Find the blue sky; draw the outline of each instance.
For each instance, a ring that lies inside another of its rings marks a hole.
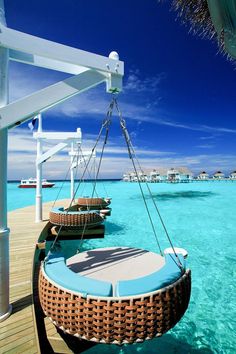
[[[46,1],[11,0],[5,2],[7,22],[8,26],[17,30],[92,52],[107,56],[112,50],[116,50],[125,64],[124,90],[119,96],[120,107],[127,122],[137,153],[144,168],[154,168],[160,166],[187,166],[195,173],[205,170],[212,173],[219,169],[227,174],[236,168],[235,151],[236,122],[235,117],[235,66],[219,53],[216,43],[193,35],[176,18],[176,14],[170,11],[169,1],[161,4],[156,0],[142,1],[129,0],[118,2],[105,0],[95,1],[56,0]],[[105,92],[105,87],[102,85],[65,102],[45,113],[43,124],[45,130],[75,131],[78,126],[82,128],[84,149],[92,145],[110,101],[110,95]],[[34,175],[34,164],[36,145],[26,124],[9,132],[9,179],[17,179]],[[10,67],[10,97],[11,101],[65,78],[67,74],[47,70],[11,62]],[[114,117],[110,140],[105,157],[101,177],[120,177],[123,172],[131,169],[116,118]],[[50,178],[63,178],[69,161],[68,157],[65,153],[57,156],[44,166],[44,176]]]

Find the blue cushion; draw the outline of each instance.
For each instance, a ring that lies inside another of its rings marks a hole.
[[[177,259],[174,254],[166,254],[165,257],[165,265],[159,270],[149,275],[131,280],[117,282],[116,293],[117,296],[128,296],[148,293],[162,288],[173,283],[180,278],[182,272],[178,265]],[[184,269],[185,263],[183,256],[180,254],[178,254],[179,259]]]
[[[72,210],[68,212],[68,211],[63,208],[65,207],[60,207],[56,208],[53,208],[52,211],[53,213],[64,214],[86,214],[90,213],[90,214],[94,213],[98,213],[101,211],[95,210],[90,210],[82,211],[76,210]]]
[[[57,213],[63,213],[64,211],[64,207],[57,207],[59,208],[55,207],[53,209],[52,207],[52,212]]]
[[[59,285],[69,290],[78,292],[82,293],[86,297],[87,295],[108,296],[112,296],[112,284],[108,282],[102,281],[97,280],[86,277],[72,271],[67,267],[65,263],[65,258],[61,255],[63,254],[55,253],[49,255],[44,264],[44,268],[45,272],[50,279]]]

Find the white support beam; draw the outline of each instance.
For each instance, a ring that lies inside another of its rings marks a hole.
[[[91,88],[103,82],[106,82],[107,91],[112,93],[121,91],[122,87],[122,79],[124,72],[124,65],[116,52],[111,52],[109,57],[105,57],[36,37],[13,30],[6,27],[4,4],[4,0],[0,0],[0,155],[0,264],[0,321],[4,320],[11,312],[11,306],[9,303],[9,230],[7,226],[7,129],[16,126],[61,102],[73,96]],[[8,71],[9,49],[10,51],[10,59],[31,65],[35,65],[46,68],[71,73],[77,75],[57,83],[30,95],[15,102],[8,104]],[[42,175],[39,164],[38,167],[37,181],[39,186]],[[38,142],[38,154],[42,151],[41,140],[39,137]],[[40,187],[38,187],[38,201],[41,200],[41,194]],[[40,213],[37,218],[40,219]]]
[[[91,88],[107,80],[103,74],[88,69],[87,71],[45,88],[37,92],[23,98],[17,101],[0,108],[0,129],[9,128],[20,124],[34,116],[75,95]]]
[[[42,200],[42,164],[36,164],[36,177],[37,181],[36,188],[35,210],[35,221],[38,222],[42,221],[43,219]],[[40,157],[43,152],[42,140],[41,139],[37,139],[37,159]],[[38,118],[38,132],[42,132],[42,116],[40,113],[37,118]]]
[[[76,132],[35,132],[33,135],[33,137],[37,139],[56,140],[70,140],[72,139],[81,140],[82,136],[81,129],[79,128],[78,127]]]
[[[0,322],[4,321],[11,313],[12,307],[9,303],[9,233],[10,231],[7,225],[7,158],[8,136],[7,128],[0,131]],[[8,70],[9,54],[7,49],[0,47],[0,107],[5,106],[8,102]],[[0,0],[0,23],[5,25],[5,13],[3,0]]]
[[[58,60],[46,58],[35,55],[22,52],[11,49],[9,51],[9,59],[13,61],[16,61],[22,63],[49,69],[53,69],[57,71],[64,72],[71,74],[76,75],[86,70],[85,69],[85,68],[77,65],[71,64],[66,63],[58,61]]]
[[[42,129],[42,118],[41,113],[38,117],[38,131],[33,134],[34,137],[37,141],[37,148],[36,171],[37,178],[36,199],[36,209],[35,222],[41,222],[43,214],[42,209],[42,164],[59,152],[70,145],[71,145],[71,152],[74,152],[74,148],[75,144],[81,144],[82,134],[81,129],[78,127],[76,132],[44,132]],[[60,140],[61,142],[47,150],[44,154],[42,145],[45,140]],[[72,168],[71,173],[71,190],[74,190],[74,171]],[[73,161],[73,156],[71,156],[71,161]]]
[[[51,148],[47,151],[39,156],[36,161],[36,165],[37,165],[41,164],[45,162],[54,155],[60,151],[67,147],[70,142],[69,141],[65,143],[60,143]]]
[[[75,154],[74,156],[75,150],[75,144],[72,140],[71,145],[71,152],[70,159],[71,167],[70,172],[71,180],[70,189],[71,203],[73,202],[75,195],[75,171],[73,167],[72,166],[74,162],[74,160]]]
[[[40,57],[47,58],[60,62],[84,67],[86,68],[113,74],[117,74],[123,76],[124,72],[124,65],[122,61],[116,60],[110,57],[109,58],[71,47],[33,36],[8,28],[3,25],[0,25],[0,42],[3,47]],[[45,67],[55,69],[54,65],[48,66],[49,62],[48,61]],[[22,60],[18,57],[17,61],[27,62],[22,56]],[[35,62],[36,58],[32,61],[37,65]],[[41,61],[40,67],[43,63]]]

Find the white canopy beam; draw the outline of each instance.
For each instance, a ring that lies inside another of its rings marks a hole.
[[[36,196],[35,221],[40,223],[43,219],[42,196],[42,164],[45,162],[57,153],[67,147],[71,144],[81,144],[82,133],[79,127],[76,132],[43,132],[42,127],[42,118],[41,113],[38,117],[38,132],[35,132],[33,136],[37,141],[37,148],[36,171],[37,179]],[[63,141],[52,147],[45,152],[43,152],[43,148],[42,144],[44,140],[61,140]],[[71,185],[74,184],[74,174],[71,180]],[[70,150],[73,151],[73,149]]]
[[[45,88],[34,93],[19,100],[0,108],[0,129],[9,128],[18,125],[44,111],[73,96],[91,88],[105,81],[106,77],[102,74],[88,69],[87,71]]]
[[[112,57],[108,58],[97,54],[92,53],[44,39],[20,32],[0,24],[0,40],[1,46],[23,53],[27,53],[28,59],[26,57],[13,55],[11,59],[35,65],[38,65],[37,61],[40,57],[45,58],[45,61],[40,62],[40,65],[54,70],[58,70],[54,63],[60,62],[74,66],[77,66],[95,70],[107,73],[116,74],[123,76],[124,72],[124,65],[122,61],[112,59]]]
[[[7,157],[8,135],[7,129],[2,129],[4,130],[0,130],[0,322],[6,319],[11,313],[12,307],[9,303],[9,230],[7,226]],[[8,102],[8,50],[0,47],[0,107],[5,106]],[[0,23],[5,24],[5,16],[3,0],[0,0]]]
[[[61,62],[57,60],[53,60],[48,58],[41,57],[36,55],[26,53],[19,51],[11,49],[9,51],[9,58],[10,60],[22,63],[49,69],[53,69],[57,71],[63,72],[71,74],[76,75],[86,70],[84,69],[86,68],[80,66]]]
[[[119,92],[122,88],[122,79],[124,72],[124,63],[120,61],[117,52],[111,52],[109,57],[102,56],[26,34],[6,27],[4,3],[4,0],[0,0],[0,156],[0,271],[0,321],[4,320],[11,313],[11,307],[9,304],[9,230],[7,226],[7,129],[15,126],[35,116],[61,102],[75,95],[91,88],[105,81],[107,92]],[[65,72],[77,75],[57,83],[30,95],[15,102],[8,104],[8,61],[9,59],[28,64]],[[38,139],[38,153],[41,150],[40,139]],[[37,179],[38,182],[41,177],[41,172],[39,168]]]
[[[68,146],[69,142],[69,141],[66,143],[60,143],[51,148],[41,155],[40,156],[36,161],[36,165],[38,165],[45,162],[57,153],[59,152]]]
[[[56,140],[69,140],[73,139],[81,141],[82,133],[80,127],[79,129],[78,127],[76,132],[42,132],[44,131],[38,132],[34,132],[33,137],[37,139]]]

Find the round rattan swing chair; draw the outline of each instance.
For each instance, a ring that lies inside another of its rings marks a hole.
[[[77,203],[78,209],[82,211],[87,210],[99,210],[101,215],[108,216],[112,215],[111,214],[111,208],[109,207],[111,203],[111,198],[107,196],[108,197],[99,197],[96,190],[96,185],[101,165],[101,161],[103,153],[103,150],[101,155],[98,167],[96,166],[96,162],[94,158],[93,162],[94,160],[94,171],[95,177],[93,181],[93,189],[91,195],[92,196],[80,196],[77,201]],[[108,193],[107,192],[104,185],[103,186],[106,194]],[[85,163],[85,167],[86,169],[86,165]]]
[[[191,271],[187,269],[184,257],[186,254],[179,249],[174,248],[152,195],[150,189],[148,188],[159,217],[171,246],[166,252],[162,252],[145,198],[143,198],[145,205],[156,239],[160,254],[156,254],[160,263],[159,268],[147,274],[143,274],[132,278],[119,278],[114,282],[90,276],[96,266],[96,259],[93,254],[99,250],[91,250],[91,261],[86,268],[90,273],[75,272],[62,253],[52,247],[40,267],[38,288],[40,302],[44,313],[57,327],[69,334],[79,338],[100,343],[122,344],[140,342],[160,336],[175,326],[184,314],[188,306],[191,290]],[[118,108],[115,98],[113,101],[120,115],[120,122],[128,148],[129,155],[132,161],[136,175],[138,176],[135,160],[136,157],[123,119]],[[132,263],[140,251],[144,255],[146,250],[138,250],[125,251],[119,248],[119,252],[131,252],[135,257],[130,259]],[[104,274],[104,264],[108,264],[106,257],[101,261],[101,256],[100,261],[102,265],[102,271]],[[138,179],[142,196],[144,197],[143,187]],[[88,254],[77,264],[84,264]],[[126,274],[130,272],[133,262],[130,266],[125,269]],[[103,254],[107,254],[111,250],[102,249]],[[118,268],[121,268],[119,258],[115,257],[118,261]],[[82,257],[84,252],[80,252],[78,256]]]
[[[65,228],[69,228],[86,229],[93,228],[103,223],[105,218],[111,214],[111,209],[108,207],[111,202],[111,198],[103,198],[93,195],[97,194],[96,189],[96,184],[100,168],[101,162],[99,162],[99,167],[96,172],[95,180],[93,182],[93,188],[91,197],[87,196],[78,198],[77,204],[75,201],[75,196],[78,192],[79,188],[81,184],[84,179],[85,173],[88,172],[90,177],[92,177],[88,170],[89,164],[94,156],[95,146],[92,150],[87,163],[86,161],[81,148],[79,144],[78,149],[78,153],[74,155],[74,158],[70,166],[65,179],[66,180],[69,171],[75,163],[78,168],[78,160],[83,160],[85,164],[84,170],[77,187],[72,198],[71,199],[69,207],[66,208],[62,207],[54,207],[55,203],[59,196],[61,188],[54,203],[49,215],[49,220],[51,224]],[[95,160],[94,158],[94,165],[96,168]],[[77,162],[74,161],[77,156]],[[76,175],[77,173],[77,167],[76,169]],[[80,150],[80,156],[79,153],[79,148]],[[101,161],[102,155],[100,159]]]
[[[103,223],[104,219],[102,215],[96,211],[87,210],[89,211],[69,210],[65,209],[62,207],[58,208],[53,208],[53,209],[50,213],[49,219],[52,224],[55,225],[65,227],[80,228],[84,228],[86,225],[86,228],[91,228],[99,225]]]
[[[78,207],[82,209],[82,208],[85,209],[89,208],[91,210],[99,210],[108,208],[111,202],[111,198],[92,197],[81,197],[79,198],[78,199]]]

